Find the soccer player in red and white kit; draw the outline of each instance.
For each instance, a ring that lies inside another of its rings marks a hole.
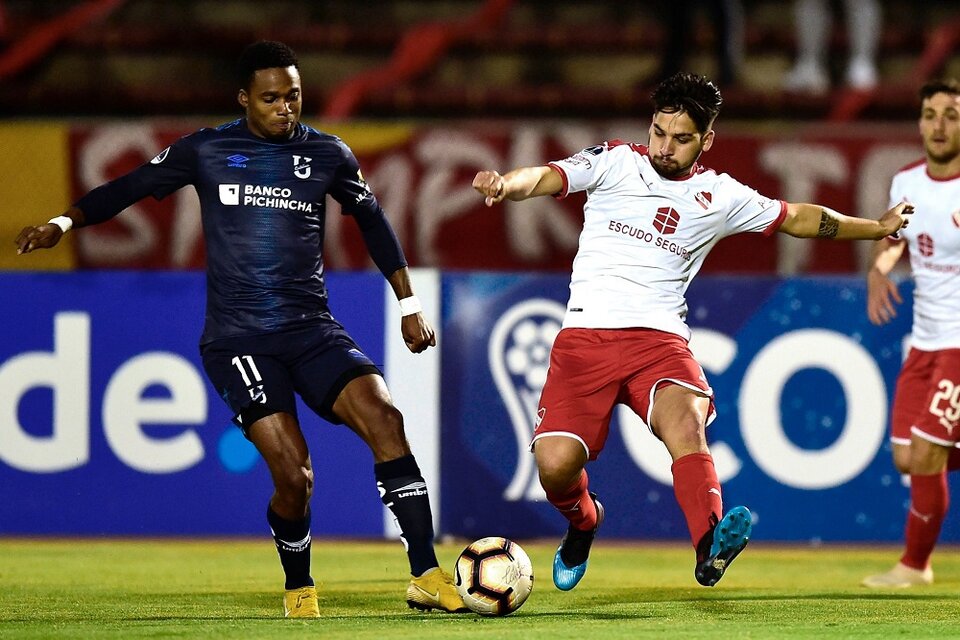
[[[899,239],[888,238],[876,243],[872,253],[872,263],[868,275],[868,317],[876,325],[886,324],[896,313],[894,304],[902,301],[896,283],[888,276],[908,246],[912,273],[915,283],[911,347],[898,378],[892,411],[891,434],[894,464],[901,473],[910,475],[910,504],[905,527],[905,550],[899,562],[888,572],[864,578],[863,585],[870,587],[906,587],[933,583],[930,561],[949,504],[947,472],[960,469],[960,296],[960,83],[952,80],[927,82],[919,91],[922,102],[919,125],[926,158],[901,169],[891,182],[890,203],[909,201],[916,207],[911,227],[899,234]]]
[[[647,146],[616,141],[594,146],[546,166],[519,168],[503,175],[491,170],[478,172],[472,184],[490,206],[503,201],[587,191],[583,229],[573,266],[568,304],[562,329],[553,344],[546,383],[542,391],[532,446],[541,483],[549,500],[570,522],[554,560],[553,579],[558,589],[571,590],[585,574],[591,543],[603,518],[603,506],[589,490],[585,463],[597,458],[604,445],[614,404],[624,403],[640,416],[671,453],[674,489],[696,552],[695,576],[700,585],[713,586],[750,539],[751,513],[743,506],[723,514],[720,486],[705,436],[705,428],[715,415],[713,392],[688,346],[685,291],[712,247],[724,237],[741,232],[786,233],[797,237],[877,240],[905,227],[910,206],[900,202],[877,220],[848,217],[819,205],[789,203],[765,197],[726,174],[719,174],[699,164],[700,155],[711,148],[716,135],[712,127],[722,101],[718,88],[704,77],[681,72],[663,81],[652,94],[654,109]]]

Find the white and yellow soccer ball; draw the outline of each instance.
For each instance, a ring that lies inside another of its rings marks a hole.
[[[458,557],[455,568],[455,584],[467,607],[478,614],[492,616],[505,616],[517,610],[528,599],[533,587],[533,574],[531,561],[526,553],[517,543],[502,537],[487,537],[475,541],[466,547]]]

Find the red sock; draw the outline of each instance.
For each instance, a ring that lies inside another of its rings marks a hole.
[[[955,471],[960,469],[960,448],[952,447],[948,455],[947,467],[947,471]]]
[[[911,501],[905,528],[905,550],[901,560],[903,564],[914,569],[923,570],[929,565],[930,558],[940,533],[942,523],[949,505],[949,499],[946,472],[930,475],[911,475],[911,487],[910,491]]]
[[[585,469],[581,472],[580,478],[564,491],[560,492],[554,492],[546,491],[547,500],[564,515],[575,528],[585,531],[593,529],[597,524],[597,513],[595,505],[588,492],[588,475]]]
[[[722,502],[719,483],[711,454],[705,453],[695,453],[681,457],[673,463],[672,470],[675,496],[686,519],[693,546],[697,548],[699,542],[722,515]]]

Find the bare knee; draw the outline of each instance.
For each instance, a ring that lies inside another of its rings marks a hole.
[[[696,453],[704,453],[708,451],[705,435],[704,423],[702,417],[694,410],[673,416],[673,420],[654,426],[654,432],[664,443],[674,460],[685,455]]]
[[[911,450],[909,445],[893,445],[893,461],[898,473],[906,475],[910,473],[911,457]]]
[[[275,493],[273,502],[274,508],[280,515],[287,514],[292,520],[306,513],[308,503],[312,495],[314,484],[314,474],[308,459],[305,464],[288,464],[278,473],[274,475]]]
[[[679,385],[669,384],[660,388],[656,393],[651,415],[651,427],[656,435],[662,440],[674,460],[687,454],[708,452],[704,430],[710,405],[710,398]]]
[[[553,437],[538,440],[535,446],[535,456],[541,484],[547,492],[560,492],[565,490],[577,481],[586,461],[587,456],[579,442],[569,438]]]
[[[402,414],[398,409],[391,404],[383,403],[371,408],[369,412],[364,414],[362,423],[353,428],[365,440],[372,451],[377,461],[391,460],[408,454],[410,450],[406,439]]]

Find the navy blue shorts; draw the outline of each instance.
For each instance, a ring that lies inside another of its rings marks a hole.
[[[267,334],[219,339],[200,346],[204,368],[213,385],[234,414],[233,420],[249,438],[248,427],[259,419],[278,412],[285,412],[297,417],[295,393],[299,395],[308,407],[330,423],[341,424],[342,420],[333,413],[332,407],[343,388],[355,378],[369,374],[383,375],[336,320],[329,319]]]

